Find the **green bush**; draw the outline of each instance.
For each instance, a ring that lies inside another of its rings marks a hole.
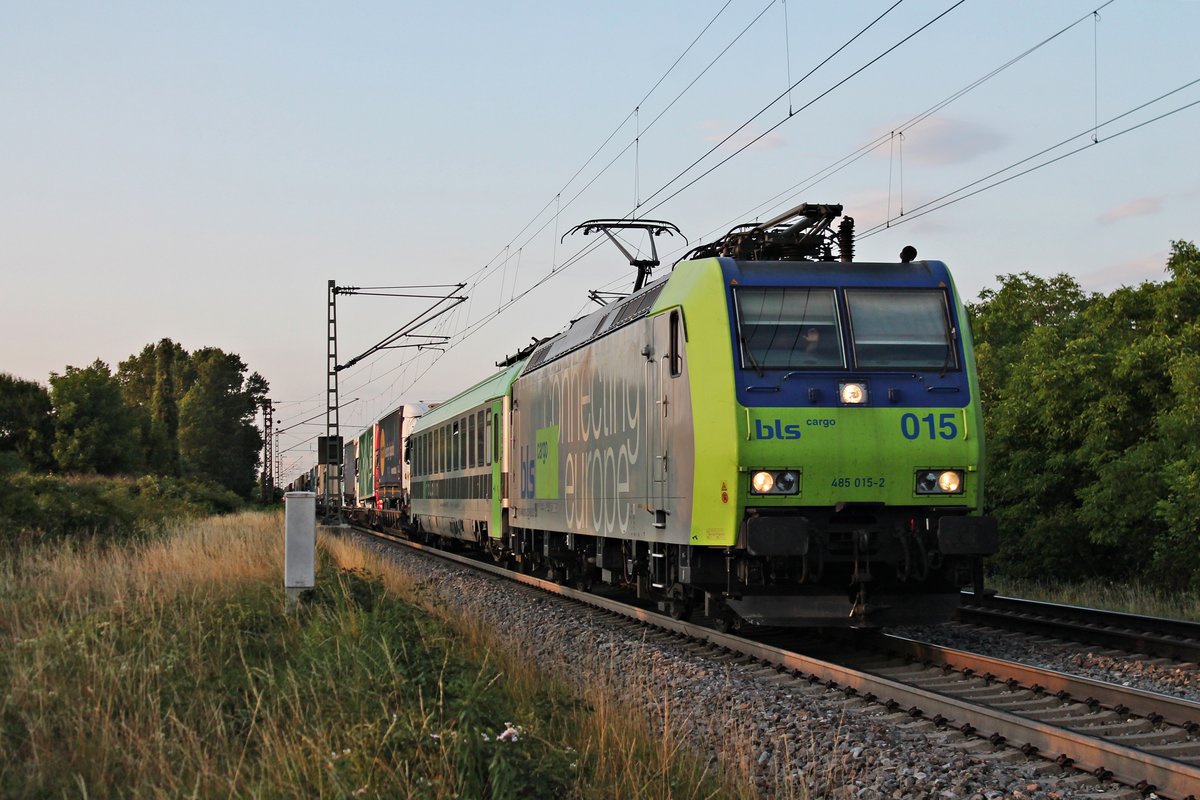
[[[244,507],[244,501],[229,490],[211,483],[158,476],[104,478],[92,476],[35,475],[25,472],[0,473],[0,544],[33,542],[60,537],[127,537],[154,533],[170,520],[233,512]]]

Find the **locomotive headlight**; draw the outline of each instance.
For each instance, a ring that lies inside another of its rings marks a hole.
[[[939,475],[937,483],[940,490],[945,493],[950,494],[958,493],[962,485],[961,475],[955,471],[948,470],[943,472]]]
[[[959,470],[921,470],[916,473],[916,493],[924,495],[941,494],[960,494],[963,490],[963,473]]]
[[[840,396],[842,404],[863,404],[867,402],[867,392],[865,384],[857,383],[845,383],[840,385]]]
[[[800,481],[800,475],[798,471],[790,470],[758,470],[751,474],[750,490],[752,495],[795,495],[799,493]]]

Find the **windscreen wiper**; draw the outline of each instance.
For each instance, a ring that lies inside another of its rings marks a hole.
[[[953,327],[947,326],[946,331],[946,343],[947,347],[946,356],[941,370],[938,377],[943,379],[945,375],[952,363],[954,353],[953,346],[953,342],[956,335],[956,331]]]
[[[752,366],[760,377],[764,376],[764,371],[755,358],[751,349],[748,344],[744,335],[739,337],[743,347],[743,351],[748,358]]]

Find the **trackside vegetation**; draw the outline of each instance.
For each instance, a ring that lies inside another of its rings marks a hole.
[[[750,797],[751,793],[714,776],[610,699],[578,696],[496,647],[480,627],[428,606],[401,574],[370,571],[368,555],[336,542],[322,544],[317,591],[296,609],[286,610],[282,601],[280,516],[246,513],[182,524],[166,536],[119,548],[90,542],[26,548],[0,564],[0,779],[0,797],[138,797],[661,798]]]
[[[249,373],[239,356],[211,347],[189,352],[169,339],[163,339],[120,363],[115,372],[100,359],[83,368],[68,365],[62,373],[50,373],[49,387],[0,372],[0,471],[113,476],[118,475],[152,475],[213,483],[246,498],[254,491],[262,441],[254,416],[266,397],[269,384],[257,373]]]
[[[245,501],[227,489],[212,483],[151,475],[136,477],[66,476],[20,472],[0,476],[0,551],[37,542],[61,542],[65,538],[117,541],[156,535],[172,521],[233,512],[245,507]]]
[[[975,337],[988,440],[988,504],[1000,523],[1002,552],[991,563],[1004,579],[1061,582],[1141,583],[1162,594],[1200,589],[1200,250],[1191,242],[1174,242],[1166,267],[1168,279],[1115,290],[1108,294],[1086,293],[1065,273],[1046,280],[1027,273],[1000,277],[1000,288],[986,290],[970,309]]]

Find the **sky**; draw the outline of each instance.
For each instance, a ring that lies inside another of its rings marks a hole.
[[[441,401],[489,374],[497,361],[594,309],[588,290],[628,291],[635,274],[615,248],[567,231],[588,218],[636,215],[675,222],[689,241],[660,237],[661,276],[689,247],[802,202],[841,203],[857,223],[859,260],[895,260],[904,244],[949,264],[966,301],[1010,273],[1069,274],[1090,292],[1162,279],[1172,240],[1200,239],[1200,104],[1200,70],[1198,0],[896,0],[817,4],[792,0],[620,0],[580,2],[104,2],[0,3],[0,338],[0,371],[45,383],[51,373],[101,360],[113,367],[159,338],[236,353],[270,382],[285,482],[313,462],[325,407],[327,286],[441,286],[399,293],[439,294],[462,282],[462,302],[419,331],[449,337],[445,348],[385,350],[340,373],[342,434],[349,436],[405,401]],[[343,363],[431,308],[431,299],[341,295],[337,300],[339,361]]]

